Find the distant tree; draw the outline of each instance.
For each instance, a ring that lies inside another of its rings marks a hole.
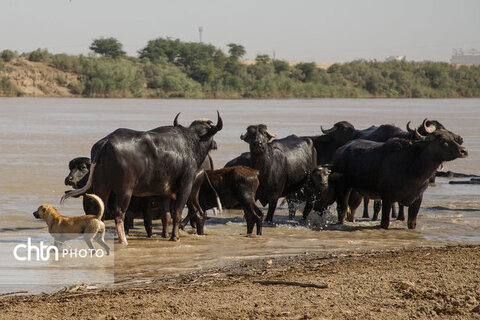
[[[274,60],[273,63],[275,70],[276,73],[278,74],[284,71],[288,71],[289,69],[289,65],[286,61],[278,60]]]
[[[231,57],[236,60],[240,59],[242,57],[246,54],[246,52],[245,48],[241,45],[231,43],[229,44],[228,44],[230,57]]]
[[[294,67],[297,69],[301,70],[304,76],[304,78],[306,82],[314,80],[317,70],[315,63],[299,63]]]
[[[271,60],[270,59],[269,55],[263,54],[258,54],[255,59],[257,63],[267,63]]]
[[[148,41],[148,43],[146,47],[139,51],[139,57],[148,59],[152,62],[156,63],[168,61],[169,62],[175,62],[178,58],[180,54],[180,49],[183,43],[178,39],[173,40],[169,39],[158,38],[158,39]]]
[[[108,38],[101,38],[93,40],[92,45],[91,43],[90,49],[96,53],[110,58],[118,58],[126,55],[126,53],[122,50],[123,45],[116,39],[112,37]]]

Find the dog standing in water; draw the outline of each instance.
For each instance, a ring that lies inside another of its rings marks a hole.
[[[105,225],[102,220],[101,221],[104,211],[104,204],[100,197],[93,194],[87,194],[85,195],[97,202],[99,210],[96,215],[86,215],[74,217],[70,217],[62,216],[55,207],[48,205],[41,205],[33,214],[35,218],[45,220],[48,226],[48,230],[54,239],[54,244],[56,247],[66,241],[77,238],[83,235],[85,241],[90,249],[94,249],[92,241],[93,240],[102,246],[109,256],[110,248],[104,241],[105,229]]]

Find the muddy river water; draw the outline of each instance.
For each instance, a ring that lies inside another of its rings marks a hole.
[[[68,172],[68,160],[78,156],[89,156],[91,146],[98,140],[115,129],[122,127],[143,130],[171,124],[176,113],[181,112],[180,122],[187,125],[196,118],[207,117],[216,122],[216,110],[220,111],[224,121],[224,129],[215,136],[219,149],[212,154],[216,167],[222,167],[227,161],[248,150],[248,145],[238,138],[249,124],[264,123],[280,137],[293,133],[300,135],[321,134],[320,125],[326,128],[341,120],[348,120],[357,128],[390,123],[404,128],[408,120],[418,126],[425,117],[440,121],[450,130],[462,135],[470,157],[445,163],[445,170],[480,174],[480,99],[452,100],[341,99],[303,100],[153,100],[0,98],[0,293],[23,290],[33,292],[52,291],[71,284],[133,281],[227,264],[235,260],[317,252],[330,252],[344,250],[410,247],[451,243],[480,243],[480,185],[451,185],[446,178],[437,178],[436,184],[428,188],[420,211],[416,230],[407,230],[405,222],[393,222],[389,231],[377,228],[379,222],[362,220],[340,227],[329,224],[336,219],[333,214],[324,219],[313,213],[308,225],[301,223],[299,212],[295,221],[288,221],[286,208],[278,208],[274,219],[275,225],[264,227],[264,236],[245,237],[246,227],[240,211],[230,211],[209,219],[206,226],[206,236],[198,236],[188,229],[182,232],[180,242],[170,242],[160,237],[160,221],[155,221],[154,238],[146,239],[142,221],[137,220],[127,248],[116,245],[114,256],[102,262],[61,260],[57,261],[19,261],[13,258],[12,251],[16,245],[26,243],[27,238],[52,244],[45,222],[34,219],[32,213],[41,203],[55,204],[62,214],[72,216],[83,214],[81,199],[69,199],[62,206],[58,203],[66,187],[62,184]],[[106,221],[110,238],[114,236],[113,221]],[[85,244],[80,241],[73,242],[80,246]]]

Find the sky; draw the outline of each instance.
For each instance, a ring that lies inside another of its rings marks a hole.
[[[358,59],[374,59],[381,61],[390,56],[405,56],[410,61],[450,61],[453,48],[480,49],[480,0],[474,0],[324,0],[236,0],[179,0],[175,1],[151,0],[0,0],[0,50],[10,49],[25,53],[43,47],[53,53],[88,54],[92,40],[102,37],[114,37],[120,41],[128,55],[137,56],[140,49],[144,48],[149,40],[168,37],[188,42],[199,41],[199,26],[203,27],[202,40],[227,52],[227,43],[243,44],[247,52],[245,59],[254,59],[257,54],[267,54],[278,59],[308,62],[346,62]]]

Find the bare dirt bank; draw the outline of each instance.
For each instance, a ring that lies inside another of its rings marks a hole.
[[[440,248],[422,248],[411,250],[364,252],[356,252],[333,255],[306,255],[276,259],[241,262],[234,266],[185,275],[162,277],[153,282],[88,290],[84,288],[46,295],[4,297],[0,299],[0,319],[122,319],[127,318],[142,319],[146,318],[203,319],[357,319],[396,319],[418,318],[480,319],[480,246],[449,246]]]

